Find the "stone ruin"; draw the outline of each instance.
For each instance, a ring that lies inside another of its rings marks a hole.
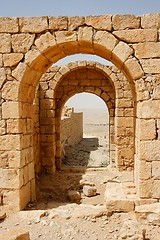
[[[0,17],[0,24],[0,157],[0,181],[1,205],[8,208],[22,210],[31,201],[36,200],[36,175],[42,172],[52,174],[61,169],[61,112],[66,101],[72,96],[80,92],[87,92],[96,94],[104,100],[109,110],[110,120],[110,161],[113,166],[120,171],[131,171],[134,176],[134,184],[136,188],[136,199],[144,203],[160,202],[160,136],[159,132],[160,122],[160,14],[147,14],[142,16],[124,15],[112,15],[77,17],[28,17],[14,18]],[[112,62],[116,67],[109,67],[98,63],[84,61],[72,63],[65,66],[57,67],[52,66],[57,61],[69,55],[73,55],[79,53],[94,54]]]

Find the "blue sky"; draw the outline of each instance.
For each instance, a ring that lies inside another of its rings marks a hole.
[[[98,0],[0,0],[0,16],[50,16],[65,16],[73,16],[77,15],[81,16],[92,15],[115,14],[128,14],[141,15],[147,13],[160,13],[160,0]],[[68,105],[71,106],[91,108],[95,107],[98,108],[103,108],[104,104],[101,99],[98,100],[96,96],[92,94],[92,95],[85,94],[83,97],[75,96],[75,98],[71,98]],[[63,64],[72,61],[85,59],[94,61],[98,61],[104,64],[108,64],[109,63],[105,60],[95,56],[79,55],[74,55],[60,61],[59,64]]]
[[[112,14],[125,14],[129,13],[137,15],[141,15],[145,13],[153,13],[160,12],[160,0],[0,0],[1,5],[0,10],[0,16],[33,16],[56,15],[54,16],[63,15],[68,15],[72,16],[77,15],[89,15]]]

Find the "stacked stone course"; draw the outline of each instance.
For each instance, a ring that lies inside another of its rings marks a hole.
[[[160,39],[159,35],[160,21],[160,14],[147,14],[142,16],[124,15],[112,15],[77,17],[29,17],[15,18],[0,17],[0,168],[0,187],[3,195],[4,203],[12,208],[23,209],[28,202],[35,199],[35,171],[41,171],[41,165],[46,165],[46,172],[53,173],[60,167],[60,136],[59,119],[62,105],[71,95],[80,91],[91,91],[107,101],[105,91],[101,95],[99,89],[92,86],[87,90],[88,81],[83,80],[84,87],[78,85],[81,90],[71,88],[70,84],[63,86],[63,99],[57,103],[56,99],[61,99],[61,86],[59,82],[68,71],[72,72],[69,65],[56,72],[55,81],[52,82],[52,89],[48,89],[43,97],[43,91],[39,91],[39,99],[38,103],[35,96],[40,79],[50,66],[60,59],[78,53],[95,54],[112,62],[119,70],[119,81],[114,81],[115,77],[114,71],[108,74],[114,87],[114,103],[110,100],[114,106],[113,110],[114,128],[115,160],[116,166],[122,170],[128,168],[134,168],[135,181],[138,199],[153,199],[159,201],[160,197],[160,180],[159,169],[160,153],[159,149],[160,95],[160,67]],[[45,149],[47,154],[39,157],[40,149]],[[36,158],[44,162],[38,166]],[[128,160],[124,155],[124,151],[127,156],[131,156]],[[48,99],[55,99],[51,103]],[[45,80],[42,87],[46,85]]]

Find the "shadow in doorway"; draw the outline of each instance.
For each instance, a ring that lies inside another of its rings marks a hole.
[[[106,167],[109,163],[109,147],[104,137],[84,137],[79,143],[73,146],[66,146],[64,150],[64,156],[62,160],[62,164],[66,166],[76,166],[95,167]]]

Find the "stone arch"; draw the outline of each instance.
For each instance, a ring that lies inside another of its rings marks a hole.
[[[62,31],[54,33],[48,32],[40,34],[34,42],[35,46],[25,54],[25,62],[20,62],[11,75],[20,82],[18,98],[18,103],[11,103],[15,106],[20,117],[26,122],[27,132],[21,134],[19,146],[21,150],[19,165],[20,166],[22,162],[26,162],[27,159],[33,159],[32,146],[33,146],[32,137],[32,133],[33,129],[30,123],[32,118],[32,103],[35,95],[36,87],[43,73],[54,63],[58,60],[68,55],[79,53],[84,53],[95,54],[104,58],[112,62],[123,72],[130,84],[135,98],[134,81],[139,78],[144,74],[139,63],[134,57],[132,48],[126,43],[121,41],[112,34],[106,31],[96,31],[91,27],[79,27],[77,31],[70,32],[66,31]],[[20,195],[22,195],[27,191],[26,201],[23,202],[20,208],[23,208],[27,202],[31,200],[31,196],[35,196],[35,179],[33,175],[32,178],[28,183],[20,187]],[[53,160],[51,158],[52,172],[55,171]],[[25,166],[25,164],[21,168],[22,176]],[[59,72],[59,78],[63,75]],[[33,166],[32,160],[30,163]]]
[[[111,148],[110,157],[112,163],[116,162],[116,166],[120,169],[133,168],[134,142],[134,103],[131,89],[130,85],[120,72],[116,69],[112,67],[108,67],[101,64],[95,62],[79,61],[60,67],[56,69],[50,70],[47,77],[47,72],[44,76],[44,80],[50,77],[50,72],[54,71],[54,76],[52,80],[50,80],[56,82],[53,88],[54,96],[54,101],[56,120],[57,144],[56,158],[58,162],[58,168],[60,168],[61,141],[59,136],[60,130],[60,120],[61,110],[64,103],[72,96],[77,93],[82,92],[90,92],[96,94],[104,100],[108,106],[110,113],[110,138]],[[82,73],[84,78],[82,81],[82,86],[80,81],[76,78],[76,73],[84,69],[88,69],[97,72],[90,74],[92,77],[99,73],[98,78],[101,82],[96,82],[96,86],[89,82],[92,78],[88,78],[87,74]],[[114,92],[113,96],[108,96],[106,91],[107,84],[107,80],[110,84],[109,88]],[[60,77],[59,73],[65,73]],[[115,153],[115,144],[116,146],[116,156]],[[125,145],[127,147],[123,149]],[[118,139],[117,142],[114,140]]]

